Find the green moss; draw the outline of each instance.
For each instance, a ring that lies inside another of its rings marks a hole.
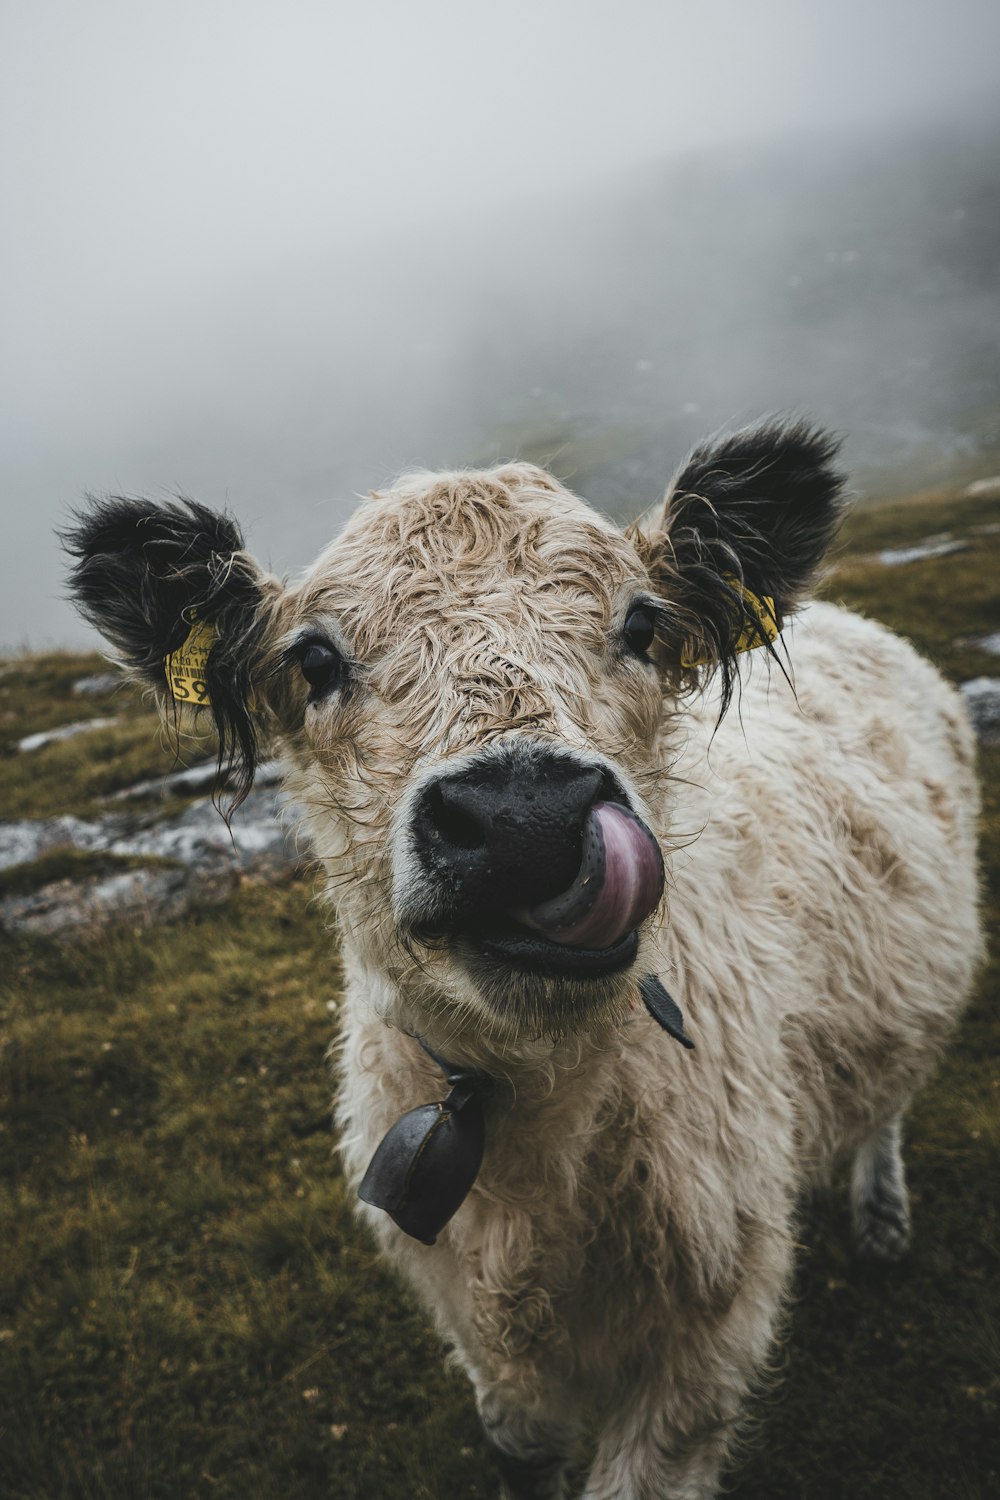
[[[184,714],[174,726],[165,727],[147,699],[125,683],[101,698],[82,698],[72,692],[73,683],[80,677],[110,670],[100,656],[57,654],[4,663],[0,669],[0,790],[5,816],[41,818],[69,811],[85,818],[102,810],[104,799],[140,781],[155,780],[182,766],[213,758],[217,742],[206,715]],[[97,716],[115,718],[114,724],[29,752],[18,752],[16,743],[26,735]]]
[[[825,585],[825,595],[881,619],[911,640],[955,681],[1000,673],[997,658],[969,644],[970,640],[1000,629],[1000,502],[980,500],[954,501],[939,505],[925,499],[906,505],[890,505],[859,511],[848,520],[834,570]],[[884,547],[907,545],[943,531],[968,544],[964,551],[887,568],[873,554]]]
[[[956,537],[983,535],[981,528],[995,525],[1000,519],[1000,500],[984,497],[967,497],[950,489],[939,489],[901,500],[855,506],[848,515],[842,532],[841,545],[846,551],[861,553],[910,545],[929,536],[947,532]]]

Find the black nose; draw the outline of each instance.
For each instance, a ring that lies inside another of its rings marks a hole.
[[[569,888],[581,867],[583,828],[590,808],[600,796],[622,800],[601,769],[582,766],[571,758],[548,752],[520,753],[476,762],[455,774],[439,777],[424,787],[412,823],[416,851],[449,914],[497,913],[508,907],[538,903]]]

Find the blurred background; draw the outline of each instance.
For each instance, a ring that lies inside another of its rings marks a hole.
[[[281,762],[267,761],[229,830],[212,804],[216,744],[205,722],[161,725],[147,695],[123,686],[65,600],[56,530],[87,491],[193,496],[239,515],[255,552],[281,572],[308,564],[365,492],[410,466],[474,465],[513,455],[547,463],[574,488],[622,520],[646,508],[700,435],[780,409],[803,412],[841,432],[856,498],[823,588],[904,633],[961,689],[980,743],[984,925],[1000,932],[1000,12],[997,0],[706,0],[685,7],[660,0],[418,0],[345,4],[338,0],[0,0],[0,550],[0,1480],[1,1500],[493,1500],[498,1487],[467,1384],[361,1229],[333,1149],[327,1050],[338,1025],[342,973],[314,869],[280,805]],[[1000,955],[995,947],[960,1029],[907,1120],[906,1151],[916,1230],[911,1257],[889,1273],[857,1265],[851,1252],[845,1180],[804,1206],[789,1329],[725,1490],[735,1500],[990,1500],[1000,1494]]]
[[[5,0],[0,40],[2,384],[1,484],[6,582],[0,601],[0,643],[6,650],[95,644],[61,598],[61,566],[52,531],[86,492],[188,493],[240,516],[255,551],[281,572],[307,564],[364,492],[406,467],[474,464],[513,455],[544,461],[599,506],[624,517],[653,501],[689,445],[706,431],[777,409],[803,410],[846,434],[846,456],[858,493],[884,497],[994,472],[1000,459],[1000,7],[992,0],[705,1],[694,8],[655,0],[372,3],[133,3]]]

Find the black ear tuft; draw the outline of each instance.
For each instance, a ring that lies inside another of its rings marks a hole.
[[[263,574],[246,552],[238,525],[231,519],[187,499],[161,505],[145,500],[115,497],[93,501],[60,536],[74,562],[69,579],[71,595],[84,616],[116,647],[126,665],[142,680],[167,693],[164,659],[185,642],[194,620],[214,627],[217,634],[206,666],[206,682],[219,740],[219,764],[233,779],[236,805],[249,791],[258,757],[258,729],[251,711],[252,678],[260,657],[265,628]]]
[[[734,574],[757,595],[770,595],[785,614],[813,581],[843,515],[842,476],[832,467],[840,445],[833,436],[804,422],[772,420],[698,446],[672,485],[666,501],[665,523],[679,563],[717,558],[721,569]]]
[[[840,443],[829,434],[804,422],[774,419],[698,446],[673,482],[666,498],[661,530],[647,539],[650,569],[664,600],[664,642],[678,663],[688,659],[714,661],[722,665],[724,705],[728,700],[734,679],[736,645],[746,630],[754,634],[756,617],[748,589],[757,600],[772,599],[778,624],[792,610],[812,584],[843,515],[842,478],[833,465]]]

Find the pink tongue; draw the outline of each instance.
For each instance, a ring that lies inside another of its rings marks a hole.
[[[597,949],[613,946],[635,928],[659,903],[664,881],[661,851],[644,823],[616,803],[598,802],[591,808],[585,825],[583,858],[577,877],[566,892],[534,907],[513,909],[510,914],[519,922],[562,945]]]

